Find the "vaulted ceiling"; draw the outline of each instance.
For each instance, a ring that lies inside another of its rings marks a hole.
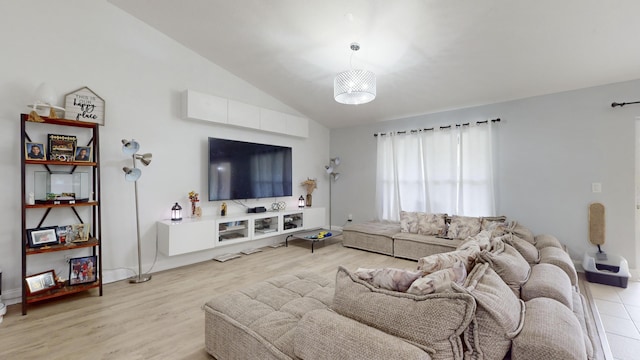
[[[336,128],[564,91],[640,78],[640,47],[635,37],[640,33],[640,1],[630,0],[605,1],[599,0],[479,0],[316,0],[109,0],[115,5],[307,116],[331,128]],[[362,47],[351,59],[352,67],[369,69],[377,74],[377,98],[371,103],[356,106],[339,104],[333,98],[333,81],[336,73],[349,69],[351,53],[349,44],[358,41]]]

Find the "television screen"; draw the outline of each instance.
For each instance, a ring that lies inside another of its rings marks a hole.
[[[254,143],[209,137],[209,201],[240,199],[251,199],[288,196],[292,196],[292,149],[288,147]]]

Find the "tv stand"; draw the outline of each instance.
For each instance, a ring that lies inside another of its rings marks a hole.
[[[279,211],[270,211],[258,213],[234,214],[223,216],[218,216],[195,218],[186,218],[179,222],[168,220],[157,221],[157,227],[159,249],[164,255],[173,256],[198,251],[209,250],[220,247],[289,234],[308,229],[320,228],[325,226],[325,208],[319,207]]]

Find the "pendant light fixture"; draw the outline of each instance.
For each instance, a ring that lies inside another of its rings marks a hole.
[[[334,81],[334,97],[337,102],[344,104],[350,104],[355,105],[367,103],[375,99],[376,95],[376,77],[374,73],[370,71],[361,69],[353,69],[351,62],[354,53],[360,49],[360,45],[356,42],[349,44],[352,51],[350,62],[350,70],[338,73]]]

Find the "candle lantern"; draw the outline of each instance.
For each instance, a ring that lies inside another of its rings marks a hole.
[[[181,221],[182,219],[182,207],[176,202],[174,206],[171,209],[171,220],[174,221]]]
[[[302,196],[300,196],[298,200],[298,207],[301,209],[305,207],[305,198]]]

